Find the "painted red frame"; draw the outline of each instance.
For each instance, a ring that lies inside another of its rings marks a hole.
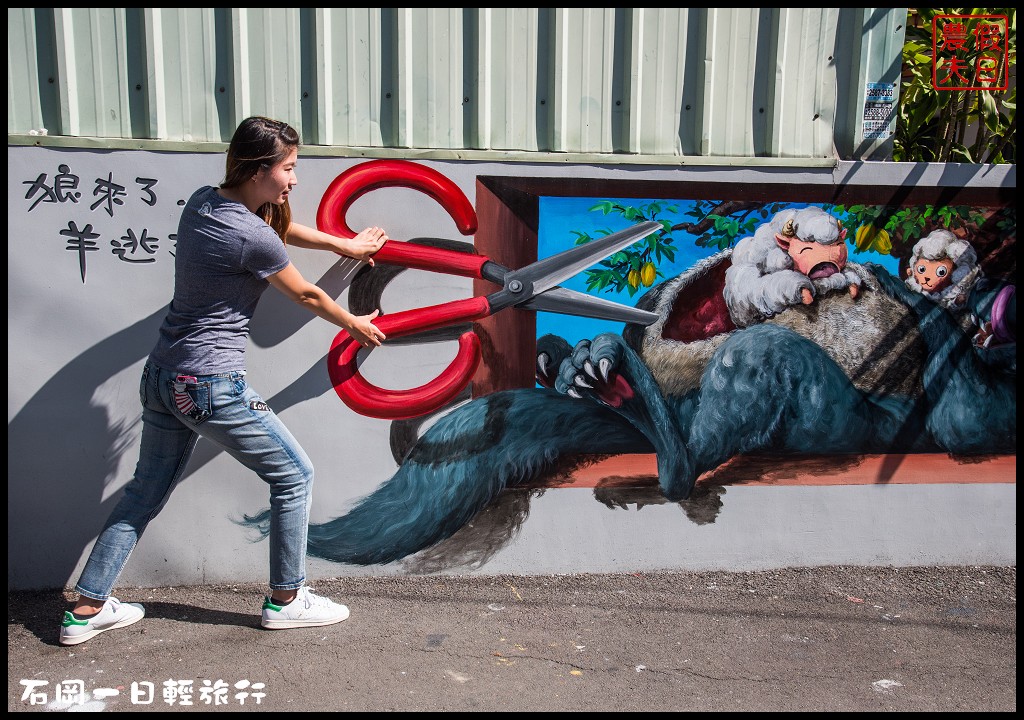
[[[479,252],[508,267],[520,267],[537,260],[540,197],[649,198],[690,200],[729,199],[838,204],[909,205],[921,204],[1002,207],[1015,202],[1015,188],[940,187],[927,185],[881,185],[724,182],[700,179],[701,174],[722,172],[716,168],[693,167],[685,171],[692,180],[666,181],[609,179],[605,178],[478,176],[476,186],[476,209],[480,224],[474,241]],[[698,479],[702,483],[721,484],[814,485],[937,482],[926,478],[945,478],[952,482],[1016,482],[1016,455],[963,461],[943,455],[906,455],[854,456],[843,458],[845,470],[838,472],[835,459],[821,467],[808,458],[782,461],[776,457],[737,458]],[[505,312],[477,321],[474,325],[481,342],[482,360],[472,381],[474,398],[501,390],[535,386],[536,322],[532,312]],[[657,483],[654,456],[621,455],[610,458],[581,459],[579,469],[550,484],[559,487],[647,486]],[[474,280],[474,293],[481,296],[499,289],[484,280]],[[970,462],[970,472],[964,472],[964,462]]]

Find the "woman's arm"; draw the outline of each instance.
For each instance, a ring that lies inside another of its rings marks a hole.
[[[292,222],[289,227],[287,235],[288,243],[296,247],[321,250],[328,250],[360,260],[364,260],[373,265],[372,255],[378,251],[388,239],[383,229],[376,227],[366,228],[351,239],[335,236],[307,226]]]
[[[318,286],[305,280],[295,266],[290,263],[284,269],[268,277],[269,282],[287,297],[306,308],[318,316],[346,330],[355,340],[365,347],[379,346],[385,338],[384,333],[371,323],[379,313],[379,309],[368,315],[359,316],[354,315],[340,306]]]

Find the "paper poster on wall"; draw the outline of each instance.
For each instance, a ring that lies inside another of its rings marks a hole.
[[[867,83],[863,116],[863,139],[885,139],[892,136],[892,124],[895,118],[896,83]]]

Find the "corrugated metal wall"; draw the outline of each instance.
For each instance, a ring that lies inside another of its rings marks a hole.
[[[108,146],[183,149],[182,143],[226,142],[240,118],[259,113],[288,121],[301,131],[304,143],[342,154],[374,154],[374,150],[434,151],[433,157],[551,160],[550,154],[582,154],[606,161],[687,162],[697,159],[764,158],[805,160],[880,159],[891,154],[891,139],[863,140],[865,83],[898,82],[906,8],[708,8],[9,8],[8,13],[8,143],[77,144],[67,138],[101,138]],[[117,140],[166,142],[122,145]],[[47,129],[44,141],[29,131]]]

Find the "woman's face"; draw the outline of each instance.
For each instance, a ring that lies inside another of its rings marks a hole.
[[[269,202],[280,206],[286,201],[291,190],[297,183],[295,168],[297,161],[297,148],[293,147],[283,160],[269,168],[261,168],[255,177],[261,203]]]

